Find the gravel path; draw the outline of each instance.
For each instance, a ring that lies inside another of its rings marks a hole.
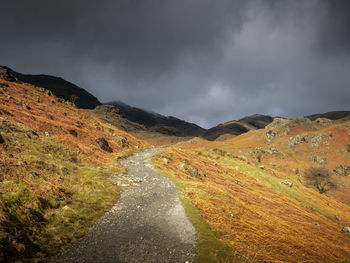
[[[128,175],[120,176],[115,176],[111,179],[117,184],[124,186],[130,185],[122,194],[120,198],[113,208],[97,221],[88,234],[70,248],[52,260],[53,263],[64,262],[99,262],[103,263],[116,262],[183,262],[192,262],[194,258],[194,249],[196,244],[195,235],[195,229],[187,218],[184,210],[177,196],[174,185],[167,179],[154,170],[147,159],[158,150],[152,149],[135,155],[121,162],[128,168]]]

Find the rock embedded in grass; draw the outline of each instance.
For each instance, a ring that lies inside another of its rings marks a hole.
[[[108,142],[105,138],[101,137],[96,139],[96,143],[99,145],[101,149],[107,152],[111,152],[109,153],[113,152],[112,148],[109,146]]]
[[[348,176],[348,174],[350,170],[350,166],[342,165],[337,165],[333,171],[336,174],[334,175],[341,176]]]
[[[286,179],[286,181],[285,179],[282,183],[290,187],[294,186],[293,185],[293,183]]]
[[[76,137],[78,136],[78,134],[76,130],[72,129],[70,129],[69,132],[70,134]]]
[[[201,178],[200,174],[199,173],[197,168],[196,168],[193,167],[189,169],[190,176],[197,178]]]

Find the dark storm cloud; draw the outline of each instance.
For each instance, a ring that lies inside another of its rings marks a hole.
[[[254,113],[293,116],[338,109],[348,109],[350,74],[350,40],[349,1],[335,0],[322,1],[312,0],[303,1],[271,0],[234,1],[230,0],[213,1],[209,0],[163,0],[77,1],[6,1],[1,2],[2,16],[1,22],[0,64],[6,64],[16,70],[27,73],[44,73],[62,76],[95,94],[102,101],[119,100],[164,114],[173,115],[208,126]]]

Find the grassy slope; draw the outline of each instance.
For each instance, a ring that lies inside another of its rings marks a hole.
[[[240,253],[268,262],[279,260],[285,262],[343,262],[350,258],[349,238],[341,232],[342,227],[350,224],[350,209],[345,203],[348,199],[346,194],[338,194],[348,192],[347,183],[348,178],[337,178],[343,185],[329,196],[319,194],[315,190],[305,187],[302,183],[301,177],[292,173],[290,168],[299,168],[302,174],[304,168],[315,164],[309,161],[309,154],[317,154],[328,159],[327,168],[332,169],[338,164],[349,165],[348,154],[344,150],[349,140],[348,132],[349,128],[349,122],[336,122],[335,124],[310,130],[301,126],[293,127],[290,134],[277,139],[270,145],[264,144],[264,130],[255,131],[224,142],[208,142],[200,139],[184,143],[180,143],[166,150],[162,157],[157,160],[157,164],[163,172],[169,175],[180,184],[184,194],[199,211],[201,215],[217,234],[219,239]],[[288,137],[305,132],[312,134],[321,133],[333,133],[327,144],[322,144],[318,147],[311,147],[307,144],[302,144],[292,149],[288,147]],[[254,152],[247,154],[258,146],[262,146],[266,148],[277,147],[285,153],[275,155],[263,154],[259,163]],[[189,167],[196,167],[202,175],[202,180],[196,179],[189,176]],[[280,183],[286,178],[295,184],[290,188]],[[211,148],[220,148],[232,154],[213,152]],[[244,154],[248,158],[248,162],[233,157]],[[187,167],[184,172],[176,166],[181,163],[186,163]],[[266,166],[264,170],[257,168],[262,164]],[[167,165],[162,161],[164,157],[168,159]],[[336,220],[336,216],[340,217],[341,221]]]
[[[94,117],[86,110],[79,110],[66,103],[61,102],[30,85],[0,81],[8,85],[0,90],[0,133],[5,141],[0,147],[0,261],[42,261],[53,255],[85,233],[90,225],[95,220],[105,211],[110,208],[118,197],[118,189],[108,181],[108,175],[112,173],[122,173],[123,169],[116,160],[139,150],[146,146],[143,142],[111,126],[104,124]],[[114,153],[108,153],[100,149],[94,140],[99,137],[106,137]],[[127,137],[128,145],[123,147],[119,140],[119,136]],[[77,136],[71,135],[70,130],[76,130]],[[51,133],[49,137],[44,135],[45,130]],[[31,108],[23,108],[21,101]]]

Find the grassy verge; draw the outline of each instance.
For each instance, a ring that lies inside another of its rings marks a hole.
[[[118,197],[118,189],[108,181],[108,174],[122,172],[122,168],[118,163],[103,167],[95,167],[89,163],[83,162],[80,154],[63,144],[58,143],[49,137],[40,136],[24,126],[8,121],[1,124],[0,129],[5,141],[0,152],[0,262],[44,262],[51,256],[57,253],[80,237],[86,232],[93,222],[112,206]]]
[[[176,188],[178,196],[185,210],[187,216],[196,230],[197,236],[197,246],[195,250],[196,256],[195,263],[212,262],[224,263],[235,262],[257,262],[254,260],[246,257],[237,253],[228,246],[222,242],[217,238],[217,234],[212,230],[210,226],[202,217],[199,212],[186,194],[186,189],[190,186],[188,186],[174,176],[166,173],[158,166],[157,166],[156,162],[158,154],[153,157],[153,162],[154,166],[159,173],[168,178],[173,182]]]

